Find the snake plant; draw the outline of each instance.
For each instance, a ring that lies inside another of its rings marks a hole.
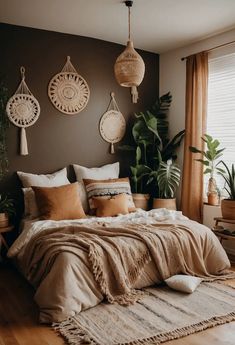
[[[226,172],[219,172],[219,173],[224,179],[226,184],[225,185],[225,189],[227,192],[229,196],[229,199],[234,200],[235,200],[235,168],[233,163],[230,171],[229,166],[223,161],[220,162],[225,166]]]

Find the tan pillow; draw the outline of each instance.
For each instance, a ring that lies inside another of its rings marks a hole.
[[[24,217],[30,219],[34,219],[39,217],[40,215],[37,204],[35,194],[32,188],[30,187],[26,188],[22,188],[24,195]],[[79,182],[78,183],[78,190],[79,196],[84,210],[85,212],[84,205],[84,192],[83,194],[84,187],[83,183]],[[39,186],[42,187],[50,187],[48,186]],[[86,199],[86,194],[85,197]]]
[[[38,187],[32,186],[33,191],[34,191],[41,219],[59,220],[78,219],[83,218],[87,218],[82,207],[78,191],[78,182],[58,187]]]
[[[95,205],[96,211],[96,216],[101,217],[109,217],[116,216],[119,214],[127,214],[129,213],[128,206],[128,199],[126,194],[120,194],[107,199],[106,199],[98,197],[93,197],[94,207]]]
[[[87,179],[83,179],[85,185],[91,214],[94,214],[95,207],[94,205],[93,198],[95,197],[99,197],[105,199],[110,199],[110,197],[121,194],[126,194],[128,201],[128,205],[129,211],[130,211],[135,209],[135,207],[132,196],[129,178],[118,178],[116,179],[99,180]]]

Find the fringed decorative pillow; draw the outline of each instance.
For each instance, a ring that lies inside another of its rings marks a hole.
[[[120,214],[124,214],[124,215],[129,213],[128,202],[128,198],[126,194],[118,194],[120,195],[111,196],[110,198],[106,199],[105,199],[101,197],[93,197],[93,202],[96,209],[96,216],[99,217],[111,217],[116,216]]]
[[[96,207],[93,199],[94,197],[98,197],[104,199],[110,199],[110,197],[115,196],[121,194],[126,194],[128,202],[128,207],[129,211],[133,211],[135,208],[131,192],[130,181],[129,183],[129,178],[118,178],[116,179],[99,180],[87,179],[83,179],[85,185],[88,198],[89,205],[91,213],[94,214],[95,212]]]

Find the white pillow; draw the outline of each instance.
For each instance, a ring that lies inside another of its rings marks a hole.
[[[175,290],[176,290],[188,293],[192,293],[199,285],[202,281],[204,279],[189,275],[175,275],[165,280],[166,284],[171,288]]]
[[[66,168],[64,168],[52,174],[48,174],[46,175],[40,174],[40,175],[22,172],[18,171],[17,174],[20,179],[24,188],[33,186],[42,187],[56,187],[64,185],[71,183],[70,182],[67,177],[67,172]]]
[[[40,213],[37,204],[35,194],[32,188],[30,187],[26,188],[22,188],[24,195],[24,216],[30,219],[34,219],[39,217],[40,215]],[[83,189],[83,185],[80,183],[78,183],[78,191],[79,195],[82,205],[84,204],[83,196],[82,193]]]
[[[120,167],[119,162],[117,162],[112,164],[108,164],[98,168],[87,168],[79,165],[73,164],[73,167],[75,172],[76,178],[78,182],[82,182],[82,189],[81,194],[80,196],[85,213],[87,213],[89,209],[87,196],[85,187],[83,183],[83,179],[93,179],[97,180],[110,179],[118,178],[119,177],[119,173]]]

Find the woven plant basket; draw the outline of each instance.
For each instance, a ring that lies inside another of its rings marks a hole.
[[[174,199],[166,199],[154,198],[153,201],[153,207],[151,208],[155,209],[160,208],[165,208],[171,210],[177,210],[176,205],[176,201],[175,197]]]
[[[0,213],[0,228],[3,228],[8,227],[9,223],[9,219],[8,214],[4,213]]]

